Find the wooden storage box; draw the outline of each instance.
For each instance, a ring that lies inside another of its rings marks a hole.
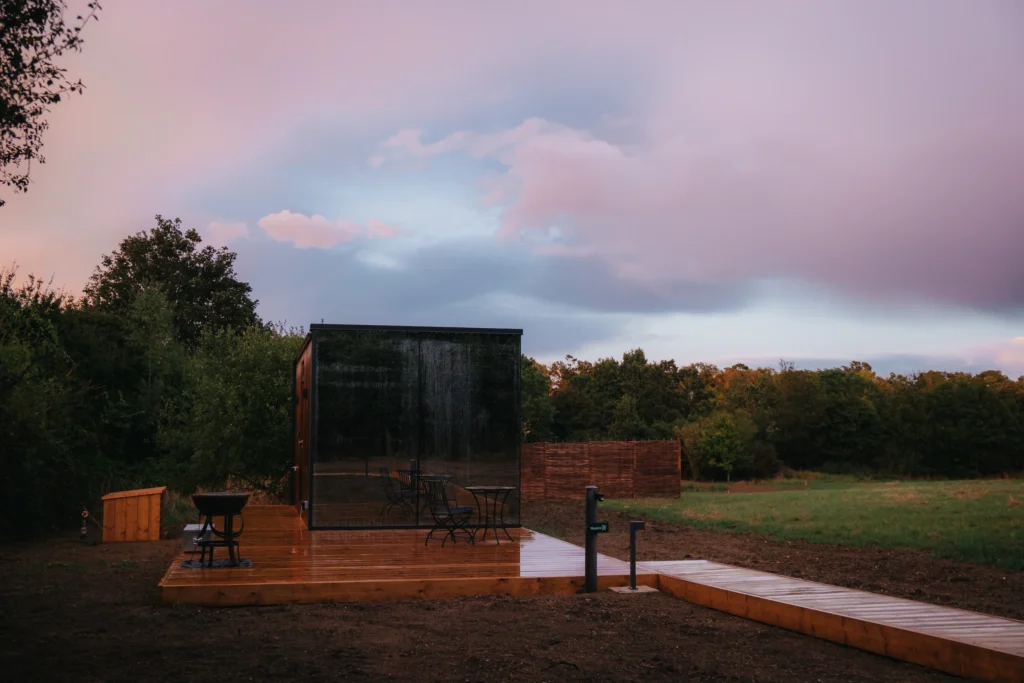
[[[160,539],[162,498],[165,487],[116,492],[103,496],[103,542],[142,541],[154,541]]]
[[[195,542],[199,535],[199,532],[203,529],[203,524],[194,523],[185,525],[183,533],[183,550],[186,552],[198,552],[198,548]],[[212,531],[208,528],[202,535],[205,541],[211,540],[212,536]]]

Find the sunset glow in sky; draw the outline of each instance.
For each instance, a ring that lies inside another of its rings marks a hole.
[[[159,212],[238,252],[238,274],[252,284],[262,317],[301,326],[316,322],[524,327],[524,351],[548,362],[568,354],[594,359],[642,346],[653,359],[775,365],[781,357],[811,368],[865,359],[881,372],[999,368],[1016,378],[1024,372],[1024,7],[1019,0],[684,1],[334,2],[250,0],[105,0],[100,22],[86,28],[84,51],[64,62],[87,91],[56,107],[29,194],[1,190],[9,205],[0,209],[0,260],[79,292],[94,267],[126,234],[151,228]]]

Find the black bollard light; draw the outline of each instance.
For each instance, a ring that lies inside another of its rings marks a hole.
[[[637,590],[636,581],[636,533],[645,529],[645,522],[641,520],[629,522],[630,559],[630,590]]]
[[[608,522],[596,522],[597,503],[604,500],[604,495],[598,492],[598,486],[587,486],[586,490],[585,545],[585,592],[597,592],[597,534],[608,532]]]

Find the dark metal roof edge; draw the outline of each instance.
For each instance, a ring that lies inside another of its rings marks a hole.
[[[426,326],[406,326],[378,325],[313,323],[308,327],[311,333],[316,330],[332,331],[330,330],[371,331],[376,330],[390,332],[414,332],[425,333],[436,332],[474,334],[486,334],[523,335],[523,329],[501,328],[444,327]]]

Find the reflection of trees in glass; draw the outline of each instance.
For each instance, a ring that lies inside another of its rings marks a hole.
[[[418,370],[415,343],[385,332],[369,330],[318,330],[317,358],[318,460],[357,459],[408,455],[412,458],[416,450],[416,394]]]
[[[496,335],[481,335],[482,337],[474,347],[474,365],[476,372],[474,403],[478,420],[474,425],[474,445],[476,449],[493,457],[515,457],[519,436],[518,401],[520,352],[519,339]]]
[[[397,464],[415,456],[432,467],[468,473],[479,483],[515,483],[518,479],[518,408],[520,341],[518,335],[478,334],[437,331],[342,330],[317,330],[318,460],[384,459]]]

